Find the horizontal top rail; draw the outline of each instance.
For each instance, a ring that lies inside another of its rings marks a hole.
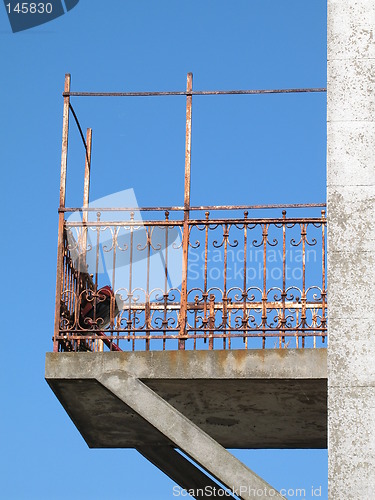
[[[277,225],[304,224],[319,224],[326,223],[326,217],[308,217],[304,218],[298,217],[300,218],[248,218],[200,219],[188,219],[188,226],[209,226],[217,224],[223,224],[232,225],[241,224],[252,225],[273,224]],[[183,226],[184,221],[182,219],[178,220],[135,220],[120,221],[103,221],[97,220],[81,222],[83,221],[66,221],[65,225],[69,228],[76,227],[93,227],[97,228],[101,227],[105,228],[110,226],[127,227],[155,226],[164,228],[168,226],[174,227]]]
[[[241,90],[223,90],[201,91],[167,91],[133,92],[63,92],[63,97],[140,97],[163,96],[183,96],[216,95],[242,95],[273,94],[304,93],[313,93],[326,92],[326,88],[293,88],[291,89],[263,89]]]
[[[190,206],[189,211],[201,211],[205,210],[209,211],[232,210],[243,210],[266,209],[278,209],[301,208],[325,208],[327,203],[302,203],[300,204],[278,204],[256,205],[244,205],[200,206]],[[68,212],[95,212],[118,211],[162,211],[182,211],[186,209],[182,206],[174,206],[170,207],[63,207],[58,209],[58,211],[63,213]]]

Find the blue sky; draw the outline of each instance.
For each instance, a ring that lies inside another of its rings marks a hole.
[[[187,71],[193,71],[195,90],[228,89],[319,87],[326,86],[326,6],[324,0],[206,0],[186,2],[167,0],[114,1],[82,0],[72,11],[50,23],[12,35],[4,7],[0,9],[2,144],[0,152],[1,183],[3,318],[12,318],[12,322],[3,321],[1,351],[1,451],[0,462],[1,496],[9,500],[143,499],[166,500],[172,497],[172,482],[133,450],[89,450],[44,380],[44,355],[52,349],[61,139],[63,82],[66,71],[72,73],[72,90],[112,91],[151,90],[184,90]],[[235,204],[317,202],[325,201],[325,94],[267,96],[195,97],[193,105],[192,204]],[[181,205],[183,200],[185,103],[183,97],[71,100],[84,128],[93,126],[92,199],[133,187],[140,205]],[[312,487],[322,486],[322,498],[326,498],[327,451],[244,451],[234,453],[275,487],[306,488],[308,499]],[[78,135],[71,121],[67,203],[77,207],[81,204],[84,159]]]

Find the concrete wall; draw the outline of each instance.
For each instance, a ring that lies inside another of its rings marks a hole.
[[[375,277],[375,0],[328,0],[328,128],[327,189],[329,226],[328,231],[328,293],[329,301],[328,396],[329,499],[375,499],[375,306],[374,299]]]

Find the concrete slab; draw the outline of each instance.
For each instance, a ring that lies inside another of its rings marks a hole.
[[[132,447],[170,445],[169,441],[97,381],[105,374],[127,375],[140,380],[225,448],[325,448],[327,439],[327,392],[326,349],[279,350],[223,351],[182,351],[115,353],[48,353],[46,359],[46,379],[90,447]]]

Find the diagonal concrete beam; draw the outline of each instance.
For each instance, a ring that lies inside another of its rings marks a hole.
[[[218,443],[138,379],[126,376],[126,374],[117,372],[99,374],[98,381],[164,435],[205,470],[242,500],[248,500],[261,495],[256,495],[257,490],[262,491],[262,496],[269,496],[275,499],[286,499],[259,476],[253,472]]]
[[[234,497],[225,492],[222,488],[196,466],[179,453],[171,446],[164,446],[152,447],[148,446],[146,447],[138,447],[136,450],[157,467],[183,489],[187,491],[191,490],[196,492],[194,497],[196,500],[217,499],[229,498],[233,499]]]

